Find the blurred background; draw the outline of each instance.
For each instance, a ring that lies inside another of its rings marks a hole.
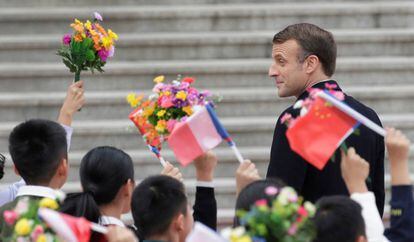
[[[209,90],[224,97],[217,109],[222,121],[239,146],[243,155],[256,163],[263,177],[266,173],[274,127],[280,113],[292,103],[293,99],[279,99],[273,80],[266,75],[271,61],[272,36],[290,24],[305,22],[316,24],[333,32],[338,45],[338,57],[335,78],[346,92],[377,111],[385,125],[397,126],[414,141],[414,2],[409,0],[404,1],[298,0],[180,0],[0,0],[0,151],[8,156],[8,134],[16,124],[29,118],[44,118],[56,120],[60,106],[73,76],[55,54],[63,35],[70,31],[69,24],[76,18],[83,20],[91,18],[94,11],[98,11],[104,18],[103,26],[117,32],[120,38],[117,43],[115,57],[106,64],[105,73],[92,75],[85,71],[81,77],[86,83],[86,105],[75,117],[74,132],[69,160],[71,168],[70,177],[64,188],[67,192],[80,190],[78,171],[81,157],[91,148],[102,145],[112,145],[125,150],[133,157],[137,181],[153,174],[158,174],[161,170],[160,164],[147,149],[133,125],[127,118],[131,110],[124,97],[131,91],[148,93],[153,85],[152,79],[161,73],[172,79],[178,74],[196,77],[195,87]],[[219,207],[218,217],[221,225],[229,224],[234,214],[235,192],[234,174],[238,164],[230,149],[223,145],[215,150],[220,160],[216,171],[216,195]],[[194,197],[195,172],[193,167],[182,168],[190,197]],[[19,179],[13,172],[12,163],[9,157],[6,166],[6,174],[1,183],[1,188]],[[174,157],[167,148],[162,151],[168,160],[174,161]],[[411,155],[412,172],[414,168],[413,154]],[[390,181],[387,174],[387,189]]]

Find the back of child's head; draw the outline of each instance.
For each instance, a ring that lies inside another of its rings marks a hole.
[[[126,184],[129,180],[134,181],[134,169],[132,159],[128,154],[121,150],[113,147],[104,146],[102,147],[97,147],[89,151],[82,159],[80,169],[80,177],[83,193],[69,194],[61,208],[61,211],[78,217],[82,216],[93,222],[98,222],[100,215],[99,206],[107,204],[114,200],[122,186]]]
[[[62,160],[67,158],[67,148],[66,133],[61,125],[53,121],[37,119],[33,119],[24,122],[16,126],[12,131],[9,137],[9,151],[14,164],[19,174],[25,181],[29,185],[43,185],[48,184],[54,176]]]
[[[314,218],[314,222],[317,230],[317,236],[314,242],[355,242],[361,236],[365,237],[365,224],[362,215],[362,209],[359,204],[348,197],[344,196],[330,196],[328,197],[324,197],[319,200],[317,204],[317,210]]]
[[[0,180],[3,178],[4,174],[4,168],[6,159],[5,156],[0,153]]]
[[[135,226],[137,227],[140,238],[145,239],[155,235],[163,234],[168,231],[168,229],[171,223],[176,216],[182,214],[186,216],[192,216],[187,213],[187,198],[183,184],[179,181],[169,176],[158,175],[156,176],[148,177],[139,184],[133,192],[131,208]]]

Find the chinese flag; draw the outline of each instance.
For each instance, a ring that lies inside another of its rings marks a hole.
[[[317,97],[307,114],[296,119],[294,124],[288,128],[286,135],[288,139],[291,149],[297,153],[311,164],[320,170],[322,170],[339,146],[353,131],[353,129],[360,123],[320,97]]]

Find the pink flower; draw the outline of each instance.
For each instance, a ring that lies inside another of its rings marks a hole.
[[[255,203],[256,206],[267,206],[267,200],[265,199],[259,199],[261,200],[257,200]]]
[[[285,113],[281,118],[281,123],[284,124],[292,120],[292,115],[289,113]]]
[[[296,234],[297,230],[297,224],[295,223],[293,224],[292,225],[289,229],[288,232],[289,235],[293,235]]]
[[[69,34],[65,34],[62,39],[63,44],[65,45],[69,45],[71,41],[71,35]]]
[[[300,216],[304,217],[308,216],[308,211],[302,206],[300,206],[298,210],[299,211],[297,211]]]
[[[115,51],[115,47],[112,45],[110,49],[108,51],[108,57],[110,58],[114,56]]]
[[[270,186],[265,189],[265,194],[270,195],[268,196],[273,196],[277,194],[278,193],[278,189],[277,188],[273,186]]]
[[[332,95],[339,100],[344,100],[345,98],[344,93],[342,92],[331,92]]]
[[[338,87],[337,84],[335,84],[325,83],[325,88],[330,90],[333,89],[337,88]]]
[[[169,133],[171,133],[175,126],[178,122],[178,121],[174,119],[171,119],[167,121],[167,129]]]
[[[34,229],[31,235],[31,239],[34,241],[36,241],[39,235],[43,234],[44,232],[44,230],[42,226],[38,225],[34,228]]]
[[[97,12],[94,12],[94,17],[96,20],[103,21],[103,19],[101,15]]]
[[[181,82],[180,87],[182,89],[188,89],[190,85],[188,82]]]
[[[3,215],[5,222],[9,225],[13,225],[16,220],[18,216],[16,212],[14,211],[13,211],[8,210],[4,211]]]
[[[162,83],[157,83],[152,90],[153,92],[158,93],[159,93],[164,86],[164,84]]]
[[[109,57],[109,55],[108,51],[104,50],[106,49],[102,49],[98,51],[98,56],[100,57],[101,61],[106,62],[108,57]]]
[[[159,103],[162,108],[168,108],[174,106],[173,99],[169,96],[162,96]]]

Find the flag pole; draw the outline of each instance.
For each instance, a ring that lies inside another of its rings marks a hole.
[[[236,157],[239,162],[239,163],[243,163],[244,161],[244,160],[239,150],[235,144],[234,142],[233,145],[230,145],[231,148]]]
[[[165,160],[161,155],[159,150],[155,147],[150,145],[149,143],[148,145],[147,145],[150,151],[153,152],[160,162],[162,166],[163,167],[165,168],[167,164]]]
[[[108,232],[107,228],[101,225],[95,223],[91,223],[91,230],[92,230],[99,233],[104,234],[106,234]]]
[[[334,97],[323,91],[319,91],[317,95],[322,98],[331,103],[339,109],[358,121],[375,132],[384,137],[385,137],[386,133],[386,130],[381,127],[367,118]]]

